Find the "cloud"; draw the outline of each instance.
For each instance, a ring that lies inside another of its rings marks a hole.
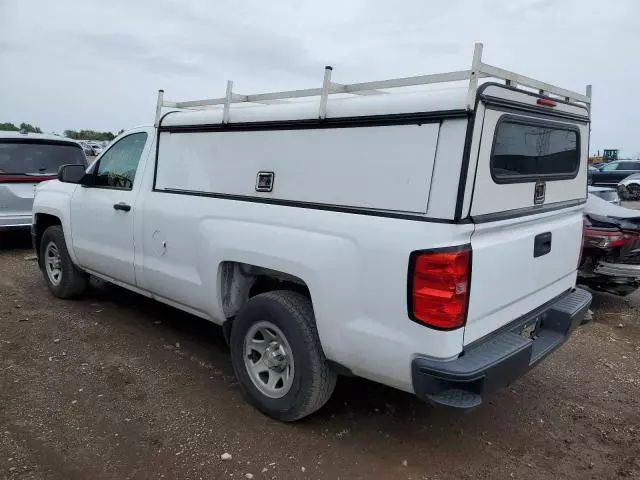
[[[640,73],[633,51],[640,42],[640,29],[636,28],[640,4],[632,0],[617,0],[615,7],[590,1],[588,9],[582,0],[520,0],[512,3],[499,0],[450,0],[446,2],[367,0],[283,1],[243,0],[112,0],[106,2],[32,0],[12,3],[0,0],[0,68],[4,90],[12,95],[0,95],[0,121],[39,123],[47,132],[73,128],[118,129],[152,121],[156,89],[165,88],[168,98],[175,100],[224,96],[225,80],[233,79],[237,90],[244,93],[320,86],[324,65],[333,64],[335,81],[354,82],[469,68],[474,41],[485,42],[485,61],[571,89],[582,90],[586,83],[594,83],[592,149],[621,148],[626,155],[640,151],[640,141],[635,130],[637,104],[633,81]]]
[[[191,74],[205,72],[203,66],[191,55],[186,55],[173,48],[165,48],[146,39],[131,34],[113,33],[83,33],[69,37],[72,44],[82,45],[83,55],[102,58],[117,69],[121,69],[133,65],[153,73],[172,71]]]

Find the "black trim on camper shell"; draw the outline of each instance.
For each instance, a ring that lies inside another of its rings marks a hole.
[[[169,112],[162,117],[158,128],[159,132],[186,133],[244,131],[317,129],[367,127],[379,126],[420,124],[429,123],[437,123],[445,119],[454,118],[465,118],[470,114],[464,109],[454,109],[441,111],[378,115],[345,117],[321,119],[311,119],[276,121],[246,122],[220,124],[162,126],[162,121],[168,115],[175,112]]]
[[[174,189],[161,189],[153,188],[153,192],[160,193],[182,195],[194,196],[252,203],[258,203],[315,210],[319,210],[352,214],[388,218],[434,223],[449,224],[466,224],[471,223],[470,220],[456,222],[451,219],[428,217],[418,214],[414,214],[396,211],[390,211],[370,209],[359,207],[352,207],[340,205],[328,204],[273,198],[257,197],[253,196],[219,193]]]
[[[454,221],[460,221],[462,216],[462,210],[464,202],[465,193],[469,167],[470,159],[471,147],[475,125],[478,102],[476,101],[475,107],[469,119],[468,119],[463,150],[456,201],[456,204],[454,212]]]
[[[510,210],[487,214],[472,216],[468,217],[476,224],[494,222],[513,218],[533,215],[550,212],[577,206],[586,203],[586,198],[570,200],[547,204],[537,205]]]
[[[503,109],[511,109],[511,111],[516,111],[520,113],[525,112],[541,118],[555,117],[579,122],[585,124],[590,122],[589,117],[575,114],[568,112],[552,110],[550,107],[539,107],[497,97],[484,95],[480,98],[487,105],[492,107],[492,109],[503,111]]]

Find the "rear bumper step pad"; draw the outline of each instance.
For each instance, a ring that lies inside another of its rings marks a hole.
[[[414,390],[417,396],[433,404],[465,409],[477,407],[482,401],[482,394],[502,388],[520,377],[564,342],[577,327],[582,324],[591,303],[591,293],[581,289],[575,289],[563,294],[555,300],[541,309],[537,309],[509,324],[506,328],[472,345],[455,360],[441,361],[418,357],[412,361],[412,378]]]

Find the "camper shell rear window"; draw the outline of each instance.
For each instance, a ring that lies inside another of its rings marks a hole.
[[[545,180],[563,180],[576,178],[580,164],[580,134],[578,128],[570,125],[506,115],[500,118],[495,131],[490,164],[492,178],[497,183],[515,183]]]

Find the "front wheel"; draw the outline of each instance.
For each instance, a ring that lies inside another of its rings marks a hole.
[[[293,291],[275,291],[258,295],[250,299],[233,322],[230,343],[232,363],[241,388],[248,401],[262,412],[278,420],[289,422],[302,418],[316,411],[328,401],[335,387],[337,375],[329,366],[322,349],[316,328],[311,301],[306,297]]]
[[[65,240],[63,231],[61,226],[55,225],[46,229],[41,239],[40,248],[41,267],[45,279],[51,292],[57,297],[65,299],[76,297],[83,293],[86,289],[88,284],[88,275],[77,268],[70,257],[68,251]]]
[[[640,184],[630,183],[626,188],[628,192],[629,199],[635,201],[640,200]]]

